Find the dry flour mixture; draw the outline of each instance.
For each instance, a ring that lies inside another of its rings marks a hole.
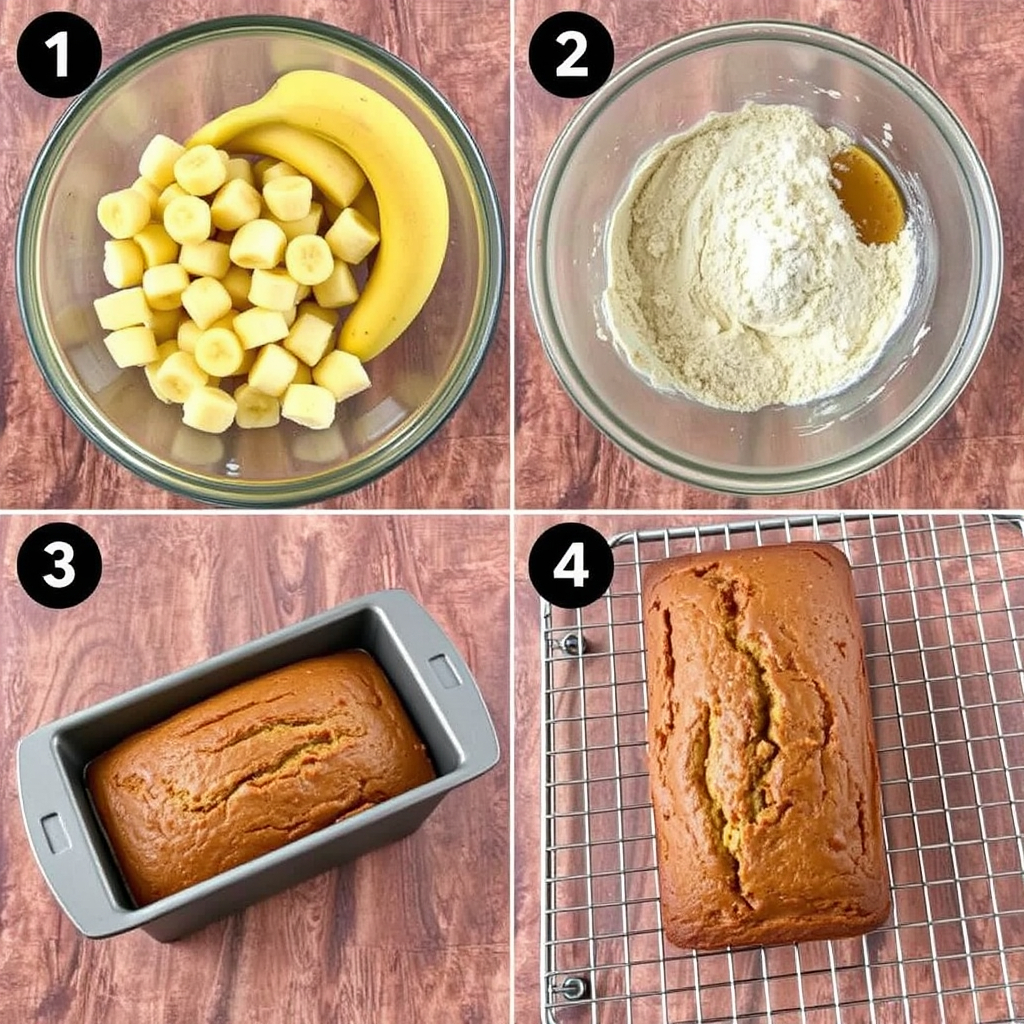
[[[894,243],[872,245],[862,243],[833,186],[830,163],[852,141],[837,128],[824,129],[801,107],[749,104],[734,113],[710,115],[691,130],[662,144],[644,161],[613,217],[609,240],[610,274],[605,300],[614,338],[633,366],[658,385],[681,390],[712,406],[749,411],[774,403],[797,404],[834,392],[865,372],[904,313],[915,279],[917,255],[912,229],[904,227]]]

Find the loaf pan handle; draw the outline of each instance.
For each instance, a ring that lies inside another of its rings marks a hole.
[[[101,938],[120,933],[133,926],[132,911],[117,906],[104,882],[100,867],[88,842],[79,813],[62,772],[54,746],[56,739],[55,731],[48,726],[37,730],[20,741],[17,752],[17,784],[23,819],[34,856],[49,887],[61,907],[77,928],[88,937]]]
[[[430,696],[456,736],[472,740],[464,745],[466,757],[463,767],[467,780],[492,768],[499,760],[500,750],[494,725],[472,673],[453,643],[438,624],[409,592],[397,589],[380,592],[370,599],[393,621],[402,623],[401,639],[406,652],[430,691]]]

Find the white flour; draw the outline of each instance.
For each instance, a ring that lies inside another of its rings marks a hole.
[[[861,243],[831,184],[830,157],[852,142],[841,130],[821,128],[801,107],[750,104],[735,113],[710,115],[691,130],[662,144],[645,160],[613,218],[609,240],[610,274],[605,300],[614,338],[634,366],[658,385],[682,390],[712,406],[747,411],[778,403],[797,404],[834,392],[866,371],[903,314],[914,283],[917,257],[913,233],[906,227],[895,242],[879,246]]]

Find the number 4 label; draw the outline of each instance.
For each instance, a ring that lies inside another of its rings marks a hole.
[[[553,578],[558,579],[567,579],[572,581],[574,587],[582,588],[591,574],[584,566],[584,545],[582,541],[571,543],[563,556],[553,570]]]

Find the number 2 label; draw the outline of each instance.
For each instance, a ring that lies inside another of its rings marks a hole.
[[[556,37],[556,42],[563,47],[571,43],[575,44],[573,51],[557,66],[555,73],[557,77],[586,77],[589,73],[589,69],[585,66],[579,66],[575,63],[585,54],[587,46],[587,38],[583,33],[577,30],[565,30]]]

